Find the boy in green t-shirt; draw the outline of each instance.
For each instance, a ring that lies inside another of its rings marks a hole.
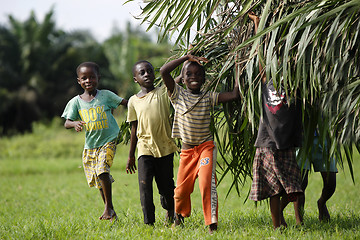
[[[170,113],[170,102],[164,86],[155,88],[154,83],[155,76],[153,66],[148,61],[140,61],[134,64],[133,70],[134,80],[141,87],[141,91],[129,99],[127,121],[131,123],[131,137],[129,155],[126,171],[131,174],[135,172],[136,168],[135,161],[135,151],[137,145],[138,153],[138,174],[140,197],[144,218],[144,224],[153,225],[155,221],[155,207],[153,201],[153,192],[152,183],[154,177],[158,188],[162,207],[167,210],[166,220],[169,222],[173,221],[174,215],[174,191],[173,156],[177,148],[171,136]]]
[[[121,105],[127,106],[127,100],[120,97],[108,90],[98,90],[97,88],[100,77],[99,66],[93,62],[83,62],[77,68],[78,83],[84,90],[83,94],[76,96],[69,101],[64,110],[62,117],[66,119],[64,126],[68,129],[73,128],[78,132],[82,131],[84,127],[86,131],[85,138],[85,144],[83,154],[83,164],[85,173],[89,186],[99,188],[105,207],[103,214],[98,218],[101,220],[111,220],[116,219],[116,214],[113,207],[112,200],[112,194],[111,185],[114,180],[110,174],[110,170],[116,150],[116,140],[119,130],[117,123],[111,111]]]

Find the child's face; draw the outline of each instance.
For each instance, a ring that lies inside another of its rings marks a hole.
[[[188,90],[193,93],[199,93],[203,84],[205,80],[205,77],[203,71],[200,66],[191,63],[186,65],[183,71],[183,81],[185,85],[186,85]]]
[[[143,62],[136,65],[135,70],[134,81],[140,85],[140,87],[142,87],[146,89],[152,89],[154,88],[153,83],[155,78],[154,71],[153,67],[149,64],[145,62]]]
[[[78,72],[78,79],[77,77],[78,82],[80,85],[85,91],[90,92],[95,91],[98,85],[99,79],[98,73],[96,72],[94,68],[85,66],[83,67],[81,67]]]

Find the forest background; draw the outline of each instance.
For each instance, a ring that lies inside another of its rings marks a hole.
[[[41,22],[32,11],[26,20],[21,21],[9,15],[7,26],[0,26],[0,103],[0,136],[9,136],[20,133],[31,132],[33,123],[37,121],[49,121],[56,116],[60,116],[67,102],[75,95],[81,93],[81,87],[77,84],[76,68],[82,61],[93,61],[99,64],[101,72],[100,88],[108,89],[127,99],[138,90],[138,86],[132,80],[132,66],[136,61],[145,59],[149,61],[157,68],[161,67],[171,54],[172,45],[166,40],[157,43],[155,33],[147,33],[139,27],[134,27],[128,22],[125,30],[114,29],[112,35],[102,42],[98,42],[89,30],[81,29],[68,32],[58,28],[54,19],[55,12],[50,10]]]

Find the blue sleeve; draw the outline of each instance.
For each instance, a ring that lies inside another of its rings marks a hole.
[[[117,108],[121,103],[123,100],[123,98],[112,92],[107,90],[107,97],[108,101],[107,102],[109,107],[113,109]]]
[[[79,111],[79,107],[77,103],[76,97],[72,98],[67,104],[63,113],[61,116],[62,118],[67,119],[74,121],[80,119]]]

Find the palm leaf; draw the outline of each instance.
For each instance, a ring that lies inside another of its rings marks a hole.
[[[233,85],[235,75],[239,79],[241,102],[230,103],[214,110],[214,120],[213,129],[223,161],[219,166],[221,173],[220,182],[226,174],[232,173],[233,183],[229,188],[238,190],[250,174],[254,149],[253,144],[259,120],[262,113],[260,108],[261,94],[258,66],[260,60],[265,67],[267,78],[272,80],[278,86],[284,86],[289,97],[301,100],[303,126],[304,130],[304,144],[299,154],[299,159],[303,161],[310,153],[315,130],[317,129],[321,146],[329,145],[324,154],[324,158],[337,157],[341,166],[346,162],[349,166],[352,177],[353,144],[359,151],[360,127],[359,121],[360,101],[359,81],[360,69],[359,37],[360,27],[360,0],[337,1],[333,0],[297,1],[292,0],[284,1],[277,0],[255,1],[186,1],[176,0],[172,1],[152,1],[147,4],[142,15],[144,20],[149,20],[152,28],[156,23],[162,30],[160,35],[179,33],[176,43],[181,43],[179,55],[186,53],[189,45],[194,45],[193,51],[197,54],[207,57],[210,61],[206,66],[209,77],[209,90],[229,90]],[[253,25],[246,16],[249,10],[255,11],[261,18],[258,34],[252,33]],[[192,27],[196,29],[193,39],[189,39]],[[185,12],[180,6],[188,6]]]

